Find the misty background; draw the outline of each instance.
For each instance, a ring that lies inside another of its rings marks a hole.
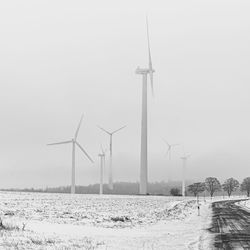
[[[111,131],[127,124],[125,129],[114,135],[113,146],[113,159],[114,181],[139,181],[140,151],[141,101],[141,77],[134,73],[137,66],[146,67],[148,63],[145,14],[148,13],[153,66],[155,70],[155,98],[149,92],[149,182],[172,179],[177,180],[181,177],[183,146],[173,148],[171,163],[166,156],[167,149],[162,139],[163,136],[169,143],[179,143],[184,145],[186,153],[193,154],[187,163],[187,178],[194,180],[204,179],[208,176],[215,176],[223,180],[231,176],[241,179],[249,175],[250,111],[249,85],[250,79],[250,1],[224,1],[219,0],[193,1],[90,1],[26,1],[2,1],[0,5],[0,66],[1,70],[0,79],[0,187],[39,187],[69,185],[71,176],[71,145],[63,145],[48,147],[46,143],[67,140],[73,137],[81,115],[85,113],[78,140],[96,162],[92,165],[80,151],[76,150],[76,185],[85,185],[99,182],[99,160],[97,156],[101,144],[108,149],[109,137],[98,129],[97,124]]]

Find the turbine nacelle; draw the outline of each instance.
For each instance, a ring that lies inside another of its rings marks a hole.
[[[101,153],[98,154],[99,157],[101,157],[105,158],[106,149],[105,152],[103,148],[101,144]]]
[[[169,159],[171,159],[171,154],[172,148],[181,145],[179,144],[170,144],[163,138],[162,138],[166,145],[168,149],[167,150],[166,155],[169,155]]]
[[[192,155],[188,155],[180,157],[182,160],[186,160]]]
[[[146,17],[147,34],[148,51],[148,68],[143,68],[137,67],[135,74],[140,74],[144,76],[147,76],[149,73],[150,81],[150,82],[152,94],[154,97],[153,74],[156,71],[153,69],[152,62],[151,53],[150,44],[149,35],[148,22],[148,18]]]
[[[154,69],[143,68],[137,67],[135,73],[138,74],[146,75],[152,73],[156,72],[155,71]]]

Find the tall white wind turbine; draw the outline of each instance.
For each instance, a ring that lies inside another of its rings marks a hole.
[[[185,190],[186,186],[185,182],[186,174],[186,167],[187,159],[192,155],[185,155],[181,157],[181,158],[183,162],[182,177],[182,196],[185,196]]]
[[[113,135],[119,131],[126,127],[127,126],[124,126],[118,129],[111,132],[110,132],[99,126],[98,126],[99,128],[110,136],[110,145],[109,152],[110,150],[109,166],[109,189],[112,190],[113,190],[113,171],[112,167],[113,168],[112,162],[113,158],[112,160],[113,154],[113,147],[112,143]]]
[[[163,139],[167,146],[167,150],[166,154],[169,155],[169,160],[171,160],[171,151],[173,147],[179,146],[179,144],[170,144],[164,139]]]
[[[102,147],[101,145],[101,152],[98,156],[100,157],[100,185],[99,194],[102,195],[103,193],[103,182],[104,176],[105,160],[105,152]]]
[[[61,142],[46,144],[48,145],[52,145],[67,144],[72,143],[72,168],[71,185],[71,194],[75,194],[75,150],[76,144],[79,148],[92,163],[93,163],[93,161],[92,159],[84,149],[77,141],[77,138],[82,121],[83,117],[83,115],[82,115],[76,131],[75,134],[74,138],[73,138],[70,140]]]
[[[153,73],[155,72],[152,66],[151,52],[150,47],[149,33],[148,24],[148,19],[146,18],[147,33],[148,53],[149,61],[148,68],[143,68],[137,67],[136,72],[136,74],[138,74],[142,75],[142,111],[141,132],[141,150],[140,181],[140,188],[139,192],[143,195],[147,194],[148,174],[148,160],[147,155],[148,151],[147,146],[147,76],[149,75],[150,79],[152,94],[153,95],[154,95],[153,84]]]

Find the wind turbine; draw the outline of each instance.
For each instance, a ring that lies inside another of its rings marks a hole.
[[[124,126],[118,129],[111,132],[110,132],[99,126],[98,126],[99,128],[110,136],[110,147],[109,152],[110,150],[109,168],[109,189],[112,190],[113,190],[113,173],[112,166],[113,168],[112,163],[112,156],[113,152],[112,143],[113,135],[119,131],[126,127],[127,126]]]
[[[73,138],[70,140],[61,142],[51,143],[46,145],[52,145],[67,144],[72,143],[72,168],[71,185],[71,194],[75,194],[75,150],[76,144],[79,148],[92,163],[93,163],[93,161],[92,159],[84,149],[77,141],[77,138],[82,121],[83,117],[83,115],[82,115],[76,131],[75,134],[74,138]]]
[[[183,166],[182,181],[182,196],[185,196],[185,186],[186,170],[186,165],[187,159],[192,155],[185,155],[180,158],[183,160]]]
[[[171,160],[171,151],[173,147],[179,146],[179,144],[170,144],[164,139],[163,139],[166,144],[168,148],[166,154],[169,155],[169,160]]]
[[[148,154],[147,145],[147,76],[149,75],[150,79],[152,95],[154,95],[153,84],[153,73],[155,72],[152,66],[151,52],[150,48],[149,33],[148,24],[148,20],[146,17],[147,37],[148,49],[149,63],[147,68],[143,68],[137,67],[136,72],[136,74],[138,74],[142,75],[142,111],[141,132],[141,163],[140,170],[140,188],[139,192],[144,195],[147,194],[148,172],[148,165],[147,152]]]
[[[172,148],[181,145],[179,144],[170,144],[163,138],[162,138],[165,143],[167,147],[167,150],[166,155],[169,156],[169,165],[170,165],[168,169],[168,181],[169,183],[171,179],[170,175],[171,177],[171,165],[172,165],[170,161],[171,161],[171,158]]]
[[[102,195],[103,193],[103,179],[104,175],[105,159],[105,152],[102,147],[101,145],[101,153],[97,155],[100,157],[100,187],[99,194]]]

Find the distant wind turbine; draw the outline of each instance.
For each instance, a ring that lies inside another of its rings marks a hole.
[[[150,79],[152,94],[153,95],[154,95],[153,84],[153,73],[155,72],[152,66],[151,52],[150,47],[149,35],[148,22],[148,18],[146,18],[147,36],[148,49],[148,53],[149,61],[148,68],[143,68],[137,67],[136,72],[136,74],[138,74],[142,75],[142,111],[141,132],[141,151],[140,182],[140,191],[139,189],[140,194],[147,194],[148,174],[148,163],[147,152],[148,154],[147,145],[147,76],[149,75]]]
[[[192,155],[185,155],[180,158],[183,160],[183,166],[182,181],[182,196],[185,196],[185,187],[186,189],[185,185],[186,171],[186,165],[187,159]]]
[[[163,139],[166,144],[168,149],[167,150],[166,154],[169,155],[169,160],[171,160],[171,151],[173,147],[179,146],[179,144],[170,144],[164,139]]]
[[[46,145],[52,145],[67,144],[72,143],[72,170],[71,187],[71,194],[75,194],[75,146],[77,145],[79,148],[92,163],[93,163],[93,161],[92,159],[79,143],[77,142],[77,138],[82,121],[83,117],[83,115],[82,115],[78,126],[73,139],[67,141],[52,143]]]
[[[100,157],[100,185],[99,194],[102,195],[103,193],[103,183],[104,175],[105,159],[105,152],[102,147],[101,145],[101,152],[98,156]]]
[[[127,126],[124,126],[118,129],[111,132],[110,132],[99,126],[98,126],[99,128],[110,136],[110,147],[109,152],[110,150],[109,168],[109,189],[112,190],[113,190],[113,171],[112,167],[114,166],[112,166],[113,148],[112,142],[113,136],[114,134],[126,127]]]

